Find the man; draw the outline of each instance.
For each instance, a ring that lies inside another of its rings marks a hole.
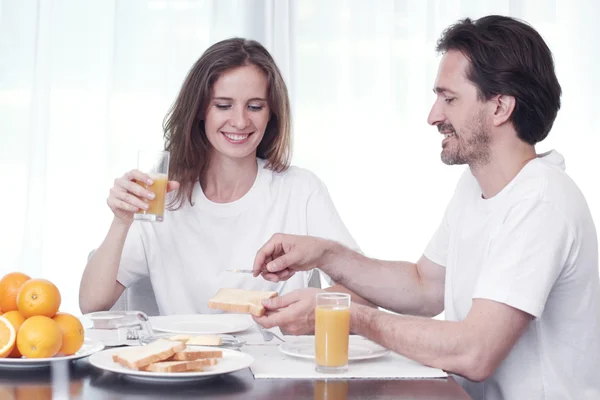
[[[295,271],[320,268],[337,282],[377,305],[404,315],[396,315],[354,303],[351,310],[351,329],[405,356],[452,373],[474,399],[600,399],[599,357],[600,353],[600,293],[597,234],[586,201],[572,180],[565,174],[563,157],[554,151],[536,156],[534,145],[547,137],[560,106],[561,89],[556,77],[551,52],[535,29],[510,17],[490,16],[474,21],[466,18],[444,32],[436,49],[443,54],[434,88],[437,97],[427,121],[438,128],[443,137],[441,159],[448,165],[468,164],[442,221],[418,263],[381,261],[365,257],[334,242],[310,237],[275,235],[257,254],[253,272],[273,281],[288,279]],[[266,326],[286,324],[292,316],[285,310],[294,304],[294,298],[283,296],[266,304],[272,313],[256,320]],[[429,319],[444,310],[446,321]]]

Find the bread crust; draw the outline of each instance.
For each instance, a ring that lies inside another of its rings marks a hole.
[[[210,351],[201,350],[203,351],[186,350],[186,351],[177,352],[173,356],[169,357],[168,361],[185,361],[203,359],[211,359],[222,358],[222,351],[218,350]]]
[[[196,359],[198,360],[176,361],[163,361],[151,364],[142,368],[144,371],[153,372],[159,372],[163,373],[174,372],[178,372],[203,371],[204,367],[214,365],[216,364],[216,360],[212,359]]]
[[[186,346],[185,343],[177,341],[169,341],[164,339],[160,339],[146,346],[126,349],[122,352],[113,355],[113,361],[131,369],[138,370],[146,366],[166,359],[172,356],[176,353],[185,350]],[[163,349],[157,350],[153,350],[158,347]],[[138,356],[138,352],[142,354],[142,356]]]

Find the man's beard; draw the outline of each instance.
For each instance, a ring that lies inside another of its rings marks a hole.
[[[467,164],[471,167],[481,166],[487,164],[490,160],[490,138],[485,123],[483,112],[479,112],[459,135],[458,135],[452,125],[446,124],[438,125],[438,129],[453,132],[455,136],[450,139],[456,141],[454,144],[448,143],[441,153],[441,161],[448,165],[460,165]],[[470,136],[464,141],[465,134]]]

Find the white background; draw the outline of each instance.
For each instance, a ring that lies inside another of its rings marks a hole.
[[[544,36],[553,52],[563,92],[563,106],[549,138],[537,147],[539,152],[554,148],[565,155],[568,171],[586,195],[596,221],[600,221],[600,195],[596,154],[600,139],[597,100],[600,90],[599,2],[591,0],[491,0],[379,0],[375,1],[271,0],[165,1],[139,0],[0,0],[0,183],[0,273],[18,270],[54,281],[63,293],[63,310],[78,313],[78,287],[88,252],[101,243],[112,217],[105,201],[113,179],[135,166],[137,149],[162,146],[161,123],[189,68],[211,43],[238,35],[260,41],[273,53],[288,83],[293,106],[294,164],[313,170],[327,184],[339,212],[365,253],[378,258],[417,260],[437,225],[463,167],[448,167],[439,162],[441,136],[425,121],[434,98],[431,90],[439,59],[434,50],[435,42],[445,27],[461,18],[497,13],[526,19]]]

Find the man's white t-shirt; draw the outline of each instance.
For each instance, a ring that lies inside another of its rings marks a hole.
[[[257,252],[274,233],[282,233],[316,236],[337,241],[358,251],[357,245],[343,223],[333,204],[326,187],[313,173],[293,166],[280,173],[265,168],[265,160],[257,159],[258,173],[254,184],[247,194],[237,201],[226,203],[215,203],[206,198],[199,184],[194,187],[192,207],[186,199],[182,208],[175,211],[166,211],[163,223],[134,222],[127,236],[118,272],[117,280],[127,288],[145,276],[150,276],[160,315],[204,313],[219,313],[207,307],[208,300],[217,293],[219,288],[241,288],[251,290],[276,291],[280,294],[307,287],[313,271],[297,273],[285,282],[273,283],[249,274],[225,272],[229,269],[251,269]]]
[[[526,399],[600,399],[600,291],[598,261],[598,245],[595,227],[587,204],[581,192],[564,171],[564,158],[554,150],[530,161],[500,193],[489,199],[483,199],[479,185],[469,169],[462,176],[439,228],[425,251],[425,257],[446,268],[445,293],[445,318],[456,322],[465,319],[475,297],[503,303],[526,312],[534,317],[524,333],[490,378],[478,384],[457,376],[457,379],[473,399],[499,400]]]

